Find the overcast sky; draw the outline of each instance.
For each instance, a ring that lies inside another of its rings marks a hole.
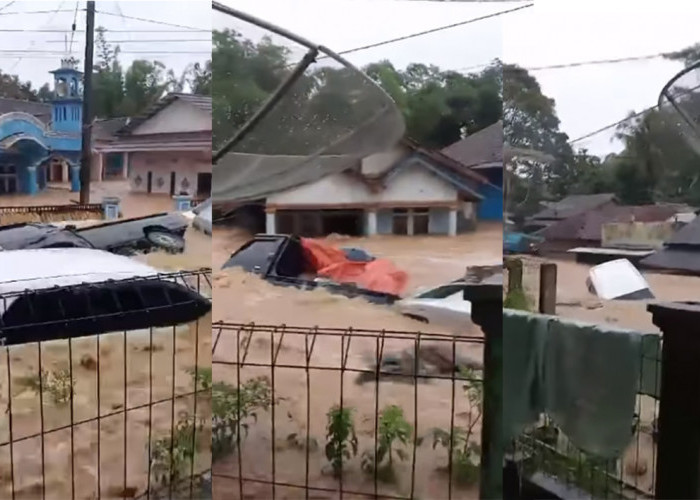
[[[102,26],[108,30],[106,37],[108,41],[118,42],[122,51],[120,59],[125,66],[135,59],[159,60],[180,74],[189,63],[198,61],[202,62],[211,57],[211,17],[210,2],[206,0],[154,1],[100,1],[96,2],[96,26]],[[0,2],[0,69],[5,73],[16,74],[23,80],[29,80],[37,87],[51,81],[50,70],[56,69],[65,50],[65,36],[69,40],[77,3],[77,31],[73,39],[71,53],[82,62],[84,58],[85,28],[85,1],[23,1],[9,2]],[[165,25],[168,23],[196,28],[199,31]],[[125,18],[121,15],[153,20],[157,23]],[[36,30],[56,30],[60,32],[40,32]],[[8,30],[25,30],[19,32]]]
[[[700,2],[689,0],[640,1],[636,0],[536,0],[534,7],[504,17],[504,60],[526,67],[535,67],[562,63],[641,56],[678,50],[700,42]],[[574,139],[622,119],[632,110],[639,111],[657,103],[659,93],[666,82],[683,68],[682,64],[658,58],[650,60],[537,71],[533,71],[545,94],[555,99],[562,130]],[[603,155],[620,149],[621,144],[611,142],[612,130],[575,145],[589,148],[590,152]]]

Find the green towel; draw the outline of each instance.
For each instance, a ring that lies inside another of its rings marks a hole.
[[[553,317],[549,324],[543,363],[544,407],[558,427],[582,450],[606,458],[616,458],[621,456],[633,436],[632,428],[637,392],[640,386],[642,335],[638,332],[608,328],[603,325],[590,325]]]
[[[507,442],[521,434],[525,427],[537,421],[544,410],[543,394],[541,385],[542,379],[542,362],[548,322],[552,319],[547,316],[529,314],[517,310],[503,309],[503,418],[504,438]]]

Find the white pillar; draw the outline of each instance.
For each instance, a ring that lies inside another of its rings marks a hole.
[[[266,211],[266,234],[276,234],[276,215],[275,211]]]
[[[453,208],[449,210],[448,229],[448,236],[456,236],[457,232],[457,209]]]
[[[407,209],[407,233],[410,237],[414,235],[414,228],[413,211],[409,209],[408,211]]]
[[[123,152],[123,169],[122,173],[124,179],[128,179],[129,169],[128,170],[129,160],[129,153],[127,152]]]
[[[366,236],[372,236],[377,234],[377,214],[376,210],[368,210],[366,213],[367,217],[366,228]]]

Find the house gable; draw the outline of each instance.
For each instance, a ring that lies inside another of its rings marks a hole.
[[[168,104],[143,121],[131,131],[131,135],[146,135],[179,133],[198,132],[211,132],[211,114],[205,110],[192,104],[191,102],[179,98],[173,100]]]

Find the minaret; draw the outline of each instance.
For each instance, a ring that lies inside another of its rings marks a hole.
[[[74,135],[80,135],[82,123],[82,100],[83,96],[82,83],[82,73],[77,68],[78,61],[70,55],[61,59],[61,67],[50,72],[54,75],[54,98],[52,102],[52,114],[51,127],[52,131]]]

